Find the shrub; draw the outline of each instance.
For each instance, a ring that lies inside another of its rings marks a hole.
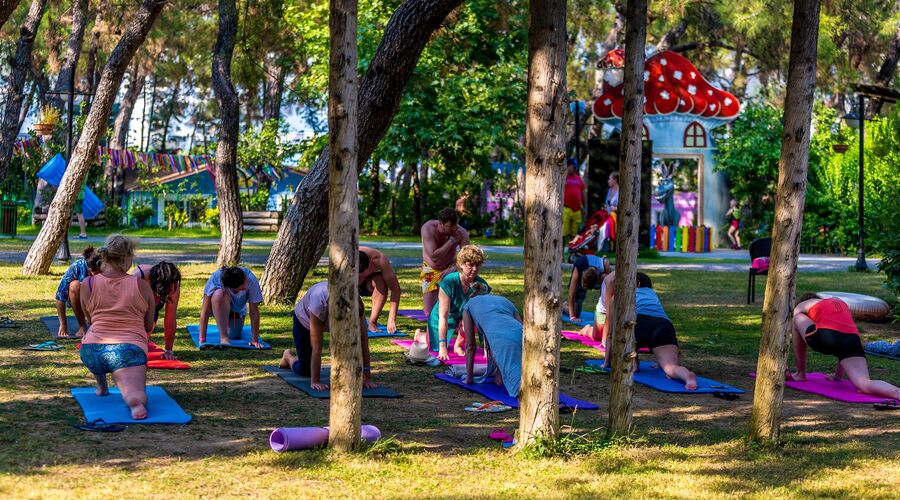
[[[155,214],[154,209],[149,205],[139,205],[131,208],[130,213],[132,220],[137,227],[146,227],[151,219]]]
[[[180,209],[177,203],[168,203],[164,210],[164,215],[167,222],[169,230],[184,226],[189,220],[189,215]]]
[[[31,210],[24,206],[20,205],[17,208],[17,222],[23,225],[27,225],[31,223]]]
[[[105,208],[105,219],[107,227],[115,229],[122,227],[122,221],[124,213],[123,209],[121,207],[114,205],[110,205]]]
[[[219,211],[218,206],[214,208],[208,208],[202,213],[200,217],[200,221],[205,224],[212,227],[219,227]]]

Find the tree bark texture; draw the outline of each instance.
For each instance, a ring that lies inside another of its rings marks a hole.
[[[38,86],[38,103],[41,108],[47,104],[47,93],[50,92],[50,85],[49,80],[43,70],[43,59],[37,54],[32,53],[30,70],[33,82]]]
[[[180,78],[176,77],[173,83],[171,97],[169,102],[169,106],[163,123],[160,150],[162,152],[168,152],[167,144],[169,131],[171,125],[171,121],[177,110],[178,99],[180,92],[181,82]]]
[[[624,81],[624,104],[619,166],[620,195],[617,216],[615,294],[607,355],[610,359],[611,376],[610,389],[608,436],[629,435],[632,425],[632,408],[634,359],[637,355],[634,336],[636,318],[635,309],[635,295],[638,247],[642,153],[642,121],[644,82],[644,49],[646,41],[647,0],[628,0],[626,16],[629,21],[626,26]]]
[[[22,104],[25,98],[25,83],[30,69],[32,52],[37,31],[46,8],[46,0],[32,0],[26,19],[19,31],[20,35],[16,45],[15,53],[10,62],[10,73],[7,84],[5,108],[0,127],[0,179],[6,179],[15,139],[19,131],[19,116]]]
[[[281,109],[282,99],[286,75],[285,69],[277,62],[277,55],[273,57],[267,57],[264,62],[264,81],[263,120],[279,120],[281,115]]]
[[[795,0],[794,4],[784,116],[784,124],[769,269],[763,306],[761,337],[753,404],[750,423],[750,439],[756,441],[778,441],[780,436],[787,353],[791,336],[792,313],[807,179],[811,118],[815,87],[817,46],[820,5],[819,0]]]
[[[107,121],[122,78],[135,53],[144,41],[154,22],[167,0],[144,0],[138,11],[132,19],[103,69],[92,108],[86,119],[79,139],[54,198],[50,205],[48,216],[26,258],[23,267],[23,275],[47,274],[53,255],[71,223],[72,210],[78,194],[84,183],[89,168],[94,160],[99,139],[107,132]]]
[[[17,7],[21,0],[0,0],[0,29],[2,27]]]
[[[897,25],[892,43],[875,79],[875,84],[881,86],[889,86],[893,78],[900,60],[900,24]],[[866,118],[871,119],[879,114],[884,103],[883,99],[877,98],[873,98],[867,110]]]
[[[136,61],[129,73],[128,87],[121,100],[119,110],[114,120],[113,131],[110,143],[111,149],[126,149],[130,123],[136,102],[140,95],[146,81],[147,71]],[[115,201],[115,179],[118,173],[112,162],[107,162],[104,174],[104,178],[106,183],[107,199]]]
[[[404,87],[411,76],[421,53],[431,36],[450,12],[460,4],[463,0],[407,0],[393,13],[367,72],[360,84],[358,100],[359,116],[364,118],[358,124],[358,151],[357,168],[365,163],[386,132],[399,106]],[[315,266],[324,251],[327,227],[328,148],[326,148],[310,168],[308,174],[299,185],[281,225],[262,278],[263,295],[266,303],[293,303],[309,270]]]
[[[566,0],[531,0],[529,10],[529,61],[526,109],[526,171],[522,380],[520,392],[519,444],[524,447],[540,438],[555,438],[559,431],[559,361],[561,318],[562,209],[566,159],[565,151],[567,106],[566,67]]]
[[[328,115],[329,131],[329,324],[331,335],[331,381],[329,446],[340,451],[350,451],[359,448],[362,398],[362,352],[359,317],[358,280],[357,147],[357,100],[358,96],[357,63],[357,0],[330,0],[330,47]]]
[[[212,84],[220,109],[219,141],[216,152],[216,174],[215,182],[221,234],[217,263],[218,266],[237,264],[240,259],[243,230],[237,172],[237,148],[239,132],[239,100],[231,79],[231,65],[238,25],[238,16],[235,0],[219,0],[218,6],[219,18],[218,37],[213,51],[212,64]]]
[[[54,92],[74,91],[74,87],[70,85],[74,80],[82,48],[87,19],[88,0],[73,0],[72,5],[72,19],[70,35],[67,42],[64,58],[54,86]],[[66,100],[64,96],[55,95],[51,102],[59,103],[54,106],[61,107],[63,102]]]

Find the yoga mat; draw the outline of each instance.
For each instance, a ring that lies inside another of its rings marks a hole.
[[[581,326],[594,325],[594,313],[588,312],[583,311],[580,318],[582,320],[578,322],[572,322],[568,314],[562,313],[562,321],[566,323],[575,324]]]
[[[579,342],[586,346],[595,348],[602,352],[605,352],[605,348],[601,342],[590,339],[581,335],[577,332],[569,331],[561,331],[561,336],[566,339]],[[638,352],[645,353],[650,353],[649,348],[641,348]]]
[[[401,315],[408,318],[427,323],[428,319],[425,315],[421,309],[402,309],[397,312]]]
[[[108,396],[96,396],[94,387],[72,388],[71,393],[81,407],[87,422],[94,422],[100,420],[108,424],[187,424],[192,418],[165,391],[161,386],[147,386],[146,390],[148,398],[148,418],[141,420],[135,420],[131,418],[131,413],[121,396],[117,388],[110,388]]]
[[[315,398],[326,399],[330,397],[330,391],[317,391],[312,389],[309,378],[302,377],[296,374],[290,369],[285,369],[275,366],[262,366],[263,370],[276,375],[292,386]],[[403,396],[390,388],[380,386],[373,389],[363,388],[362,395],[365,398],[399,398]],[[330,368],[324,366],[320,383],[329,384]]]
[[[829,381],[824,374],[816,372],[807,373],[807,380],[802,382],[794,381],[786,381],[784,385],[796,390],[808,393],[815,394],[839,401],[851,403],[876,403],[892,401],[890,398],[885,398],[859,393],[850,381],[844,380],[837,382]],[[750,377],[755,379],[755,373],[750,372]]]
[[[214,346],[220,346],[219,339],[219,332],[217,327],[212,320],[208,326],[206,342],[201,345],[199,341],[199,325],[188,325],[187,330],[195,345],[199,348]],[[241,349],[257,349],[249,345],[252,335],[250,325],[245,324],[242,331],[242,339],[232,339],[227,347]],[[259,342],[263,345],[263,349],[271,349],[271,346],[260,337]]]
[[[440,373],[434,375],[438,379],[458,386],[462,388],[482,395],[492,401],[496,400],[514,408],[519,408],[519,403],[517,398],[510,396],[504,386],[499,386],[492,382],[488,382],[479,384],[465,384],[463,380],[449,376],[450,375]],[[577,399],[560,392],[560,407],[566,407],[575,408],[583,410],[594,410],[599,409],[598,405]]]
[[[697,376],[698,389],[694,390],[686,390],[683,382],[667,378],[662,368],[653,368],[653,363],[646,361],[641,361],[639,372],[634,373],[634,381],[662,392],[671,393],[696,394],[726,393],[735,394],[744,394],[744,390],[703,377]],[[586,360],[586,365],[602,369],[603,360]]]
[[[78,330],[79,327],[76,318],[71,316],[67,316],[67,330],[71,336],[67,337],[58,337],[57,335],[59,328],[59,320],[57,316],[46,316],[40,318],[41,322],[48,328],[51,336],[54,340],[59,340],[80,339],[80,337],[75,337],[74,335]]]
[[[178,360],[166,360],[161,358],[165,351],[152,342],[148,342],[148,369],[164,369],[183,370],[190,369],[190,365]]]
[[[406,334],[399,330],[392,334],[387,331],[387,325],[379,325],[379,332],[368,332],[368,338],[373,338],[396,337],[406,337]]]
[[[315,448],[327,444],[329,435],[329,431],[328,427],[287,427],[275,429],[270,435],[269,442],[274,452],[282,452]],[[378,440],[382,436],[380,431],[376,426],[364,424],[361,427],[361,439],[365,442],[373,442]]]
[[[454,353],[452,348],[448,349],[449,355],[449,359],[441,362],[447,365],[465,365],[466,361],[465,356],[460,356]],[[476,349],[475,364],[487,364],[483,348],[479,347]],[[414,340],[392,340],[391,343],[398,345],[404,348],[408,351]],[[438,352],[432,351],[430,352],[436,357],[438,356]]]

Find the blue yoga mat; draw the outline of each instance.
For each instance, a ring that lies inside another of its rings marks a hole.
[[[593,325],[594,323],[594,313],[588,312],[582,312],[580,317],[581,321],[577,322],[572,322],[567,314],[563,313],[562,317],[562,321],[566,323],[575,324],[582,326]]]
[[[399,330],[392,334],[387,331],[386,325],[379,325],[379,332],[368,332],[368,338],[373,338],[396,337],[406,337],[407,335]]]
[[[188,325],[187,330],[195,346],[201,349],[208,347],[213,347],[220,346],[219,339],[219,331],[216,325],[213,323],[208,325],[206,342],[201,345],[199,341],[199,325]],[[244,325],[241,339],[232,339],[227,347],[242,349],[257,349],[249,345],[252,336],[251,325]],[[259,342],[263,345],[263,349],[271,349],[271,346],[260,337]]]
[[[174,399],[169,396],[162,387],[149,385],[146,389],[148,400],[147,408],[148,412],[148,418],[141,420],[135,420],[131,418],[131,413],[121,396],[118,388],[111,388],[108,396],[97,396],[93,387],[72,388],[71,393],[81,407],[87,422],[94,422],[100,420],[108,424],[187,424],[193,418],[183,410]]]
[[[653,368],[653,363],[646,361],[640,362],[640,371],[634,374],[634,381],[662,392],[671,393],[698,394],[726,393],[735,394],[742,394],[746,391],[737,388],[730,385],[721,383],[714,380],[697,376],[698,389],[694,390],[686,390],[683,382],[667,378],[664,372],[661,368]],[[584,364],[602,369],[603,364],[603,360],[587,360]]]
[[[276,375],[292,386],[315,398],[322,399],[330,398],[330,391],[319,391],[312,389],[310,379],[308,378],[299,376],[290,369],[285,369],[275,366],[262,366],[263,370]],[[399,398],[403,396],[390,388],[379,386],[372,389],[364,387],[362,391],[362,397],[367,398]],[[329,385],[330,367],[324,367],[321,379],[321,383]]]
[[[451,376],[443,373],[439,373],[434,376],[440,380],[459,386],[459,387],[482,395],[492,400],[500,401],[504,404],[518,409],[519,405],[517,398],[510,396],[504,386],[499,386],[491,382],[476,384],[465,384],[463,380]],[[583,410],[594,410],[599,409],[598,405],[577,399],[560,392],[560,406]]]

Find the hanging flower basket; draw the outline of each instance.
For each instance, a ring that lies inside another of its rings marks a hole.
[[[832,148],[835,153],[843,153],[847,151],[849,147],[848,145],[844,144],[833,144]]]
[[[55,125],[54,123],[35,123],[33,126],[34,131],[41,136],[47,136],[52,135]]]

